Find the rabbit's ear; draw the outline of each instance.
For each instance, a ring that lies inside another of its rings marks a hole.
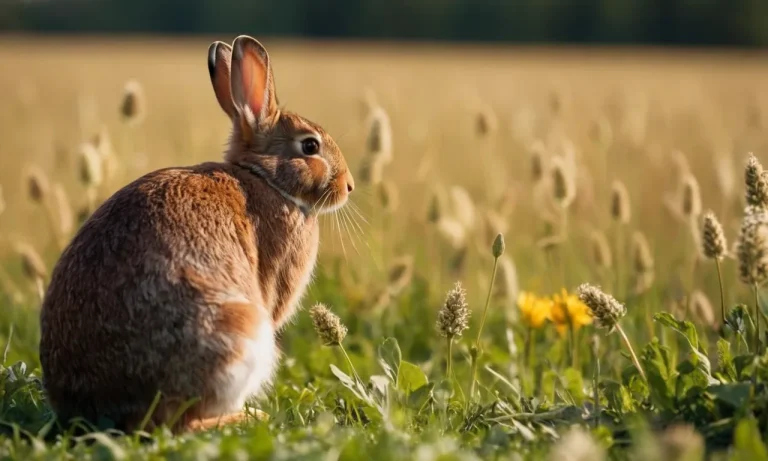
[[[223,111],[231,118],[236,114],[230,87],[230,66],[232,51],[231,47],[224,42],[216,41],[209,46],[208,53],[208,67],[211,81],[215,95]]]
[[[241,116],[252,128],[256,128],[266,121],[271,121],[278,112],[274,81],[268,54],[265,48],[256,40],[247,36],[240,36],[235,39],[233,46],[231,73],[231,92],[234,103]]]

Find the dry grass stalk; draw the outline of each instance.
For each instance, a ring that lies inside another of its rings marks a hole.
[[[484,138],[490,135],[496,131],[498,127],[497,119],[495,113],[490,106],[484,105],[477,113],[475,119],[475,133],[477,137]]]
[[[68,237],[74,230],[75,224],[73,211],[66,191],[60,183],[54,183],[52,190],[52,196],[55,207],[54,208],[57,213],[60,235],[64,238]]]
[[[359,172],[359,176],[355,178],[363,185],[372,186],[380,185],[383,180],[384,161],[379,157],[371,156],[367,156],[362,159]]]
[[[716,321],[714,309],[708,297],[701,290],[696,290],[691,294],[690,301],[690,308],[692,316],[701,324],[712,327],[716,327]]]

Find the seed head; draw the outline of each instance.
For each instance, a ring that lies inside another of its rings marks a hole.
[[[579,286],[578,291],[580,300],[589,307],[598,327],[605,328],[611,331],[615,328],[620,319],[626,315],[627,311],[626,307],[618,301],[612,296],[603,292],[597,287],[585,283]]]
[[[496,237],[493,243],[492,248],[492,253],[495,258],[499,258],[504,253],[505,249],[505,243],[503,235],[500,232]]]
[[[360,168],[359,179],[360,183],[364,185],[377,185],[381,183],[383,179],[384,162],[381,157],[375,156],[367,156],[362,159]]]
[[[687,218],[695,218],[700,215],[702,206],[699,185],[697,179],[691,174],[683,176],[682,191],[682,204],[681,208],[683,215]]]
[[[101,185],[103,178],[102,158],[94,145],[90,143],[84,143],[80,148],[78,160],[79,160],[80,180],[85,187],[98,187]]]
[[[631,209],[628,191],[627,190],[623,182],[617,180],[612,183],[611,198],[611,215],[614,220],[622,224],[628,224],[631,218]]]
[[[699,322],[705,325],[714,326],[715,324],[715,316],[713,307],[708,297],[701,290],[696,290],[691,294],[690,303],[690,308],[693,315]]]
[[[754,155],[750,152],[745,171],[746,202],[748,206],[768,208],[768,174],[763,170],[763,166]]]
[[[43,171],[35,166],[28,168],[26,180],[28,197],[33,201],[39,203],[45,202],[50,192],[50,185],[47,177]]]
[[[143,89],[139,82],[135,80],[131,80],[126,83],[124,90],[122,102],[120,108],[120,112],[124,120],[130,124],[139,124],[143,119],[146,111],[144,94]]]
[[[559,205],[563,208],[568,208],[575,198],[575,184],[572,172],[562,157],[554,157],[552,160],[552,190],[553,196]]]
[[[376,158],[380,158],[383,164],[387,164],[391,162],[393,156],[392,149],[392,131],[389,117],[386,111],[380,106],[374,106],[371,110],[368,120],[368,136],[366,141],[367,155]]]
[[[470,311],[466,299],[466,292],[462,287],[460,282],[456,282],[455,286],[447,294],[443,307],[439,310],[436,325],[438,330],[443,337],[460,337],[464,331],[468,328],[468,323],[470,316]]]
[[[41,280],[45,278],[47,273],[46,266],[38,252],[30,245],[23,243],[16,243],[15,247],[17,253],[21,259],[23,274],[29,279],[33,281]]]
[[[739,262],[739,275],[742,282],[749,285],[760,284],[768,278],[768,215],[763,207],[747,206],[737,242],[737,258]]]
[[[530,151],[531,159],[531,173],[534,183],[537,183],[544,178],[546,169],[546,148],[541,141],[536,141],[531,147]]]
[[[495,114],[489,106],[485,106],[476,114],[475,125],[475,129],[476,135],[480,138],[484,138],[496,130],[497,126],[497,122]]]
[[[648,242],[645,236],[642,232],[637,231],[633,234],[632,241],[632,252],[634,268],[636,273],[652,272],[654,269],[654,259]]]
[[[399,295],[406,287],[410,285],[413,279],[414,265],[414,261],[413,257],[409,255],[405,255],[396,259],[393,264],[390,270],[388,280],[388,291],[393,296]]]
[[[590,239],[591,247],[591,253],[593,262],[595,266],[601,269],[610,269],[612,266],[612,254],[610,246],[604,233],[599,231],[593,231]]]
[[[399,197],[397,188],[392,182],[386,181],[382,181],[378,186],[378,193],[380,202],[385,213],[394,213],[397,209],[399,205]]]
[[[722,226],[712,211],[708,211],[704,216],[702,228],[702,241],[704,254],[707,258],[712,259],[720,260],[726,255],[727,244],[724,232]]]
[[[312,319],[315,330],[325,345],[339,345],[343,341],[347,334],[348,330],[342,323],[339,317],[328,309],[323,303],[318,303],[310,309],[309,313]]]

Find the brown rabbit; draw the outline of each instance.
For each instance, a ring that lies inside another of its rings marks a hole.
[[[240,421],[245,400],[269,383],[279,359],[274,335],[292,315],[311,278],[318,251],[319,235],[317,215],[343,207],[355,184],[337,144],[320,126],[292,113],[279,110],[268,52],[258,41],[242,35],[230,46],[218,41],[209,47],[208,62],[213,89],[220,105],[234,123],[224,162],[163,169],[147,174],[124,187],[107,200],[82,227],[56,264],[42,309],[40,351],[45,391],[62,423],[78,416],[94,423],[105,418],[127,433],[138,428],[159,391],[161,398],[149,421],[151,427],[169,422],[185,403],[199,399],[174,425],[174,431],[209,428],[215,424]]]

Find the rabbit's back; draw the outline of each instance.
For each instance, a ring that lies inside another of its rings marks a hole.
[[[280,290],[271,279],[285,279],[286,263],[266,259],[307,253],[302,244],[280,245],[287,233],[312,233],[312,229],[296,228],[293,217],[269,187],[229,164],[207,164],[155,171],[131,183],[106,201],[83,226],[57,263],[42,311],[41,359],[46,389],[60,417],[110,418],[121,427],[133,427],[159,391],[169,399],[183,400],[197,396],[210,399],[209,405],[216,406],[220,384],[213,378],[241,355],[254,353],[237,338],[251,338],[264,322],[268,322],[270,339],[260,347],[274,348],[271,316]],[[175,412],[175,403],[165,401],[168,412]]]

